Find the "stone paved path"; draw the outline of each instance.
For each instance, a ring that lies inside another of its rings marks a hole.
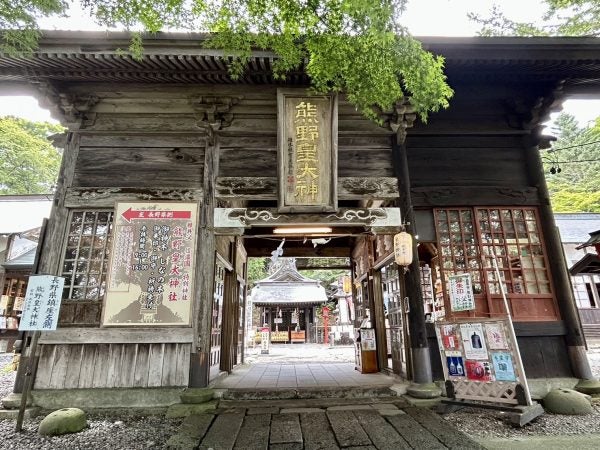
[[[292,400],[254,401],[221,401],[215,413],[191,416],[186,419],[179,434],[170,440],[170,448],[212,450],[238,449],[242,450],[267,449],[277,450],[386,449],[392,450],[415,449],[430,450],[443,449],[480,450],[485,448],[460,432],[429,409],[408,406],[402,399],[389,398],[370,401],[360,401],[355,404],[328,406],[328,402]]]

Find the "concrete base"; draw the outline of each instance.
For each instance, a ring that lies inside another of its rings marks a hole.
[[[441,396],[441,389],[434,383],[425,383],[421,384],[413,383],[407,387],[406,393],[410,396],[414,398],[421,399],[429,399],[436,398]]]
[[[584,394],[595,396],[600,396],[600,381],[596,380],[580,380],[575,387],[575,390]]]
[[[179,403],[183,388],[115,388],[111,389],[103,388],[101,389],[79,389],[57,390],[34,390],[31,394],[34,405],[49,410],[53,410],[68,407],[76,407],[84,410],[115,409],[121,408],[150,410],[158,408],[163,410],[170,405]]]
[[[0,420],[6,419],[9,420],[17,420],[19,409],[0,409]],[[24,419],[28,419],[36,417],[40,412],[40,408],[34,407],[30,407],[25,409]]]
[[[580,380],[576,378],[571,378],[566,377],[562,378],[545,378],[529,379],[527,380],[532,400],[541,400],[552,390],[561,388],[574,389]]]
[[[2,404],[5,409],[19,409],[21,405],[22,395],[21,393],[15,393],[13,392],[3,399],[2,400]],[[32,402],[31,395],[27,402],[26,406],[30,406]]]

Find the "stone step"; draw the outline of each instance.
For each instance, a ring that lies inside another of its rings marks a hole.
[[[223,392],[223,399],[230,400],[261,400],[310,399],[331,398],[342,399],[346,398],[353,399],[365,398],[370,399],[381,397],[393,397],[398,394],[388,386],[368,386],[366,387],[333,387],[311,388],[270,388],[262,389],[258,388],[236,389],[229,389]]]
[[[217,412],[228,410],[247,410],[249,414],[260,413],[268,413],[273,414],[278,413],[282,410],[294,408],[302,408],[325,409],[332,407],[364,405],[373,405],[394,404],[400,407],[407,406],[406,402],[403,398],[395,396],[387,396],[389,397],[366,398],[331,398],[295,399],[273,399],[251,400],[232,400],[222,399],[219,403]]]

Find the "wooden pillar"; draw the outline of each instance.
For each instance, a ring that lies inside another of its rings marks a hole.
[[[380,370],[387,368],[387,343],[385,321],[385,315],[383,301],[383,294],[381,280],[381,272],[378,270],[372,270],[373,286],[373,310],[374,318],[372,318],[376,333],[377,351],[378,365]]]
[[[307,306],[304,310],[305,324],[305,342],[308,343],[312,343],[312,335],[311,337],[312,326],[310,320],[310,310]]]
[[[65,135],[65,142],[59,175],[51,209],[50,215],[42,242],[38,243],[40,255],[39,259],[38,274],[61,275],[60,264],[62,257],[62,251],[68,225],[69,212],[65,205],[66,190],[71,187],[74,178],[76,163],[78,157],[80,137],[79,133],[75,131],[68,131]],[[33,333],[26,332],[23,338],[22,353],[14,387],[14,393],[21,393],[23,389],[24,378],[29,356],[26,346],[28,339]]]
[[[191,387],[206,387],[209,382],[209,371],[212,305],[214,285],[214,273],[216,253],[216,242],[213,230],[214,223],[215,191],[216,178],[218,174],[219,160],[219,141],[217,133],[208,128],[205,153],[203,187],[203,197],[198,235],[198,250],[196,256],[195,280],[197,280],[194,299],[195,303],[195,313],[194,334],[197,340],[190,356],[190,379],[189,383]]]
[[[561,241],[555,223],[538,146],[538,139],[529,137],[524,139],[525,153],[530,183],[538,189],[540,224],[544,237],[548,261],[554,284],[555,293],[561,315],[566,327],[566,341],[572,369],[575,376],[581,379],[593,379],[587,356],[584,336],[570,281]]]
[[[408,298],[409,313],[407,315],[413,366],[412,378],[414,383],[421,384],[433,383],[430,355],[427,338],[426,327],[419,271],[419,263],[416,239],[413,239],[413,260],[404,276],[405,294]],[[392,140],[392,155],[395,174],[398,180],[400,199],[400,204],[403,220],[406,224],[406,231],[414,237],[416,233],[416,223],[411,199],[409,169],[406,149],[403,143],[398,142],[398,135],[393,135]]]

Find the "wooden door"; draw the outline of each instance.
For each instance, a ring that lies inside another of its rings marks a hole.
[[[210,367],[210,380],[214,379],[219,374],[221,358],[221,344],[222,328],[223,308],[225,285],[225,278],[226,270],[222,263],[217,258],[215,265],[215,272],[211,322],[211,332]]]
[[[405,317],[405,313],[403,305],[403,298],[400,280],[400,272],[397,264],[393,262],[381,269],[381,281],[384,294],[384,306],[386,310],[387,321],[386,326],[390,335],[390,341],[393,372],[404,377],[407,377],[407,359],[404,327]]]

